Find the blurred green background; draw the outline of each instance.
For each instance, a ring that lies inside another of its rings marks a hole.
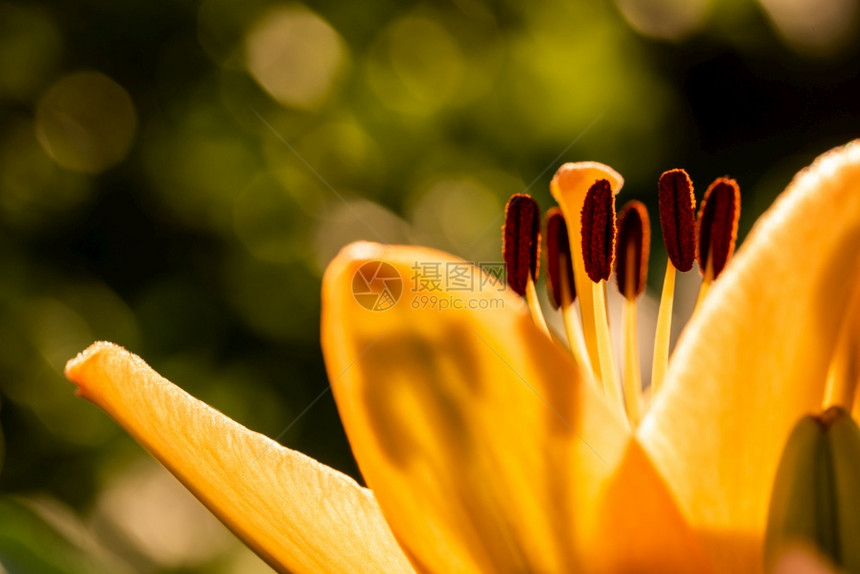
[[[132,349],[175,383],[255,430],[288,445],[358,477],[328,386],[318,341],[320,274],[337,249],[356,238],[435,245],[473,261],[499,261],[501,211],[509,194],[530,191],[546,209],[552,204],[546,186],[561,162],[592,159],[610,163],[628,179],[624,194],[655,205],[656,179],[665,168],[685,167],[701,191],[713,178],[728,174],[739,180],[744,194],[741,235],[800,167],[821,152],[860,134],[860,55],[857,0],[618,0],[614,2],[477,0],[282,3],[270,0],[0,2],[0,445],[0,572],[266,572],[266,568],[224,530],[102,412],[75,396],[62,375],[63,363],[95,339],[109,339]],[[651,286],[658,289],[665,255],[655,233]]]

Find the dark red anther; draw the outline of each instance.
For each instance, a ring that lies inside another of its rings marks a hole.
[[[582,232],[582,246],[585,269],[588,276],[595,282],[609,278],[615,253],[615,199],[609,181],[604,178],[595,182],[588,191],[584,201],[581,214]]]
[[[660,178],[658,186],[660,220],[663,237],[670,261],[675,268],[683,272],[689,271],[692,267],[696,254],[696,226],[695,201],[692,183],[687,173],[681,169],[674,169],[663,173]]]
[[[525,296],[528,279],[537,280],[540,243],[540,210],[535,200],[527,194],[515,194],[508,201],[505,214],[505,223],[503,229],[503,254],[506,266],[506,275],[509,286],[521,296]]]
[[[700,209],[698,221],[698,234],[697,257],[701,272],[705,274],[710,259],[714,280],[719,275],[734,252],[737,234],[740,211],[740,189],[733,179],[722,177],[714,181],[706,191]]]
[[[567,225],[560,208],[554,207],[547,212],[546,225],[547,281],[547,286],[551,302],[556,309],[564,303],[562,280],[563,274],[566,279],[566,285],[571,303],[576,298],[573,270],[573,262],[571,254]]]
[[[618,289],[627,299],[634,299],[643,293],[646,285],[650,247],[650,223],[647,209],[642,202],[634,200],[626,203],[618,214],[616,259],[615,270]]]

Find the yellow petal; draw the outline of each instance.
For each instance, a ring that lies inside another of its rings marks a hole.
[[[276,570],[286,572],[412,572],[411,568],[393,538],[370,491],[359,487],[352,479],[297,452],[284,448],[266,437],[249,430],[192,397],[157,374],[138,357],[111,343],[95,343],[66,365],[66,376],[78,385],[78,393],[106,411],[196,495],[222,521]]]
[[[783,195],[759,221],[688,326],[671,361],[667,384],[639,431],[640,440],[670,484],[691,524],[711,537],[708,550],[725,571],[754,572],[762,568],[762,541],[771,488],[780,455],[792,426],[801,416],[821,408],[827,371],[845,309],[860,283],[860,144],[853,143],[826,154],[797,176]]]
[[[614,194],[618,193],[624,183],[623,177],[610,167],[597,162],[564,163],[557,171],[550,184],[551,192],[562,210],[568,230],[574,269],[574,280],[581,313],[586,344],[592,365],[598,365],[598,353],[594,328],[595,324],[592,283],[585,270],[581,241],[581,212],[585,198],[590,187],[600,179],[608,179]]]
[[[688,530],[666,488],[637,443],[592,384],[583,381],[571,357],[537,328],[521,299],[494,284],[480,286],[481,277],[470,264],[430,249],[362,244],[347,246],[326,271],[323,288],[323,349],[337,404],[359,465],[396,537],[419,570],[435,572],[518,572],[703,571],[694,535]],[[402,280],[402,297],[393,307],[373,312],[366,298],[357,303],[352,290],[357,272],[378,269],[381,260],[396,270],[374,284],[398,296],[397,274]],[[476,278],[470,291],[422,291],[436,269],[444,274],[454,267]]]

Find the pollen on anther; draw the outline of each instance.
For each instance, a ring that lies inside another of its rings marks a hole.
[[[734,252],[737,234],[740,211],[740,189],[733,179],[722,177],[714,181],[707,190],[702,201],[697,225],[698,231],[697,257],[701,272],[705,273],[710,259],[710,263],[714,279],[719,275]]]
[[[615,218],[615,198],[608,180],[602,179],[595,182],[588,191],[584,201],[581,216],[581,227],[583,259],[586,272],[590,279],[595,282],[609,278],[615,253],[615,238],[616,233]]]
[[[616,260],[615,269],[618,289],[627,299],[634,299],[643,293],[646,285],[648,263],[650,248],[650,223],[647,209],[642,202],[633,200],[624,205],[618,215]]]
[[[663,173],[659,179],[658,188],[660,220],[663,237],[669,258],[673,266],[680,271],[685,272],[691,269],[696,255],[695,246],[696,218],[693,185],[687,173],[682,169],[673,169]]]
[[[515,194],[509,200],[506,207],[505,220],[503,231],[503,254],[506,266],[506,274],[508,285],[517,293],[524,296],[529,278],[533,280],[537,279],[540,244],[540,212],[537,203],[531,196],[524,194]]]
[[[547,212],[546,223],[547,280],[547,286],[551,303],[557,309],[564,303],[562,275],[565,276],[570,302],[574,301],[576,296],[571,253],[567,225],[560,208],[554,207]]]

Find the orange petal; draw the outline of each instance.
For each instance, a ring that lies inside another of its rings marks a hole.
[[[821,409],[827,371],[843,318],[843,311],[860,286],[860,143],[853,143],[824,155],[797,176],[774,206],[761,218],[687,327],[671,362],[666,385],[639,431],[640,440],[668,481],[691,524],[709,536],[708,552],[718,561],[722,570],[753,572],[762,569],[762,542],[771,490],[779,458],[791,428],[801,416]]]
[[[694,535],[684,524],[666,488],[641,449],[593,385],[582,380],[570,356],[537,328],[522,300],[495,284],[480,284],[484,277],[470,264],[430,249],[361,244],[346,247],[326,271],[323,288],[323,349],[337,404],[357,460],[398,540],[419,570],[435,572],[518,572],[703,571]],[[443,283],[452,271],[475,279],[468,291],[431,291],[437,270]],[[392,296],[374,300],[373,293]]]
[[[192,397],[160,376],[138,357],[111,343],[95,343],[66,365],[66,376],[78,385],[78,394],[100,406],[194,493],[229,528],[276,570],[296,572],[412,572],[411,568],[393,538],[370,491],[357,485],[352,479],[297,452],[285,448],[266,437],[249,430]]]

